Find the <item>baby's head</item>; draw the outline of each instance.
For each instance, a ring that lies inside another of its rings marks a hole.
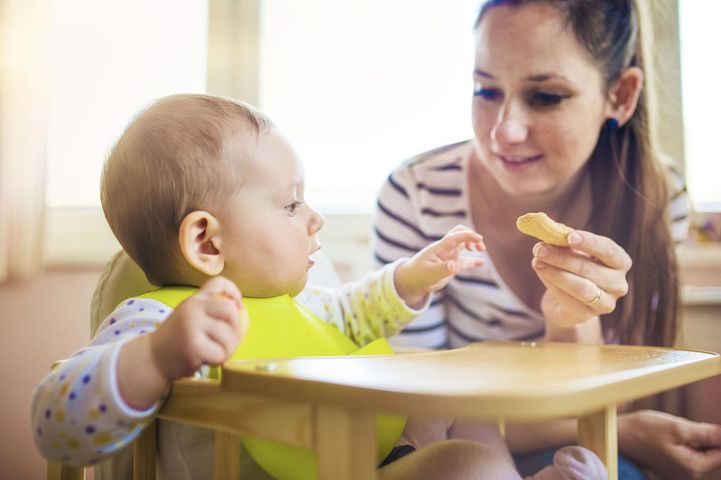
[[[302,166],[290,146],[266,116],[249,106],[229,99],[205,95],[176,95],[159,100],[135,118],[113,148],[104,168],[101,184],[101,200],[108,223],[126,252],[140,265],[151,283],[158,285],[201,285],[210,277],[221,274],[233,280],[246,296],[259,297],[298,293],[305,285],[311,254],[319,248],[316,235],[323,223],[321,216],[303,203],[303,177]]]

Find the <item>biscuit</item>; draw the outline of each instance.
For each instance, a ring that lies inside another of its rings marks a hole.
[[[521,216],[517,219],[516,225],[519,231],[527,235],[537,238],[543,242],[559,246],[568,246],[567,237],[574,229],[551,219],[548,215],[542,212],[528,213]]]

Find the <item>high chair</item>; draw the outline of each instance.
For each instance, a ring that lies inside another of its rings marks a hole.
[[[215,431],[215,479],[239,479],[238,436],[250,436],[312,448],[316,451],[318,479],[371,479],[376,477],[374,419],[377,413],[486,420],[499,419],[523,421],[578,417],[578,443],[594,451],[606,465],[611,480],[617,479],[616,405],[721,374],[721,358],[716,353],[638,346],[495,342],[485,342],[453,350],[373,357],[336,357],[259,360],[224,365],[221,382],[197,379],[177,380],[158,416],[163,419],[206,427]],[[150,426],[135,443],[134,479],[155,478],[155,428]],[[49,464],[48,479],[83,479],[82,472]],[[115,258],[98,288],[110,286],[119,264],[128,261],[121,256]],[[102,301],[92,304],[95,314],[105,308]]]

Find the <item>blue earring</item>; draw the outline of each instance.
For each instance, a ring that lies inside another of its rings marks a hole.
[[[619,126],[619,121],[617,118],[613,117],[608,117],[604,123],[604,129],[609,131],[613,131],[618,130]]]

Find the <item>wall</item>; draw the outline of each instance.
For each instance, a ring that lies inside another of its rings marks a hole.
[[[0,285],[0,364],[4,366],[0,371],[0,443],[0,479],[23,479],[32,480],[45,478],[45,462],[34,447],[30,426],[30,401],[34,386],[48,371],[53,361],[67,356],[74,350],[89,340],[89,308],[91,296],[100,271],[96,270],[70,270],[46,272],[29,281]]]

